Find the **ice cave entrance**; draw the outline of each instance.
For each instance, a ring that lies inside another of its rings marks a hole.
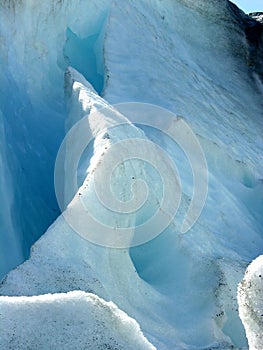
[[[93,86],[96,91],[101,95],[104,85],[104,73],[103,50],[103,34],[101,30],[96,33],[83,38],[78,37],[70,28],[67,28],[66,33],[66,40],[64,48],[64,55],[66,60],[68,64],[80,72]]]

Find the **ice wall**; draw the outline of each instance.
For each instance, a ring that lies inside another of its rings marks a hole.
[[[53,179],[54,164],[57,151],[65,133],[65,123],[67,115],[64,99],[64,72],[69,64],[75,67],[86,76],[99,92],[103,90],[104,78],[102,44],[104,36],[104,24],[107,18],[109,1],[88,4],[82,1],[47,1],[7,1],[0,4],[1,60],[0,87],[1,91],[0,104],[2,131],[5,153],[5,163],[1,170],[1,176],[6,184],[3,189],[3,201],[1,221],[1,241],[0,278],[28,256],[31,245],[47,228],[59,214],[54,192]],[[8,228],[7,220],[11,221]]]
[[[8,164],[7,152],[6,151],[7,147],[5,133],[5,125],[2,113],[0,113],[0,167],[1,171],[0,190],[2,194],[0,202],[0,205],[2,209],[0,213],[0,256],[2,257],[0,267],[1,271],[7,271],[11,268],[17,266],[23,259],[21,244],[17,238],[18,234],[20,230],[14,227],[18,224],[15,222],[14,207],[15,195],[14,190],[15,186],[10,175]]]

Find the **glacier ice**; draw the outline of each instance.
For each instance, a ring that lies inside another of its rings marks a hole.
[[[1,252],[0,273],[1,278],[11,269],[28,257],[31,244],[43,233],[59,214],[53,187],[53,171],[57,151],[65,133],[65,122],[66,110],[64,100],[64,73],[68,64],[75,65],[77,69],[84,69],[83,63],[76,60],[78,49],[80,54],[91,52],[86,56],[93,70],[97,69],[97,74],[89,75],[86,71],[82,71],[100,91],[104,83],[101,78],[103,71],[102,43],[104,35],[103,26],[110,2],[100,1],[97,5],[94,1],[87,6],[84,1],[62,1],[39,2],[31,1],[6,1],[0,3],[1,59],[0,88],[1,87],[0,107],[5,133],[5,153],[7,170],[1,169],[1,173],[6,179],[8,173],[12,174],[10,181],[11,185],[6,187],[5,193],[6,203],[3,207],[3,217],[8,218],[12,212],[13,228],[10,228],[10,236],[3,226],[1,233],[1,241],[4,241],[4,248]],[[12,229],[16,238],[17,249],[11,239]],[[70,32],[74,33],[74,38],[69,37]],[[73,15],[77,7],[78,15]],[[18,187],[19,191],[10,190]],[[96,54],[96,62],[92,61]],[[16,198],[8,205],[14,196]],[[15,258],[10,260],[11,254]]]
[[[1,196],[0,205],[2,209],[0,213],[0,249],[1,263],[0,268],[2,272],[7,271],[12,267],[18,265],[23,259],[22,248],[17,236],[17,231],[15,225],[14,218],[12,218],[12,208],[14,204],[13,181],[11,180],[10,171],[8,167],[7,156],[5,130],[3,116],[2,112],[0,112],[0,167],[1,171],[0,190],[3,195]],[[3,212],[3,208],[5,208],[9,211],[7,213]],[[8,250],[8,254],[6,254],[6,250]]]
[[[225,286],[234,297],[238,278],[242,272],[242,264],[238,263],[233,266],[234,253],[230,251],[228,256],[214,258],[215,248],[222,249],[212,236],[206,243],[208,233],[202,234],[202,224],[198,230],[184,238],[174,232],[174,226],[170,227],[164,235],[140,248],[118,250],[95,246],[89,243],[83,244],[83,239],[69,227],[62,215],[33,247],[30,259],[8,275],[1,287],[1,295],[39,295],[48,293],[65,292],[76,289],[85,290],[96,294],[107,300],[113,300],[121,308],[138,321],[148,339],[161,349],[169,349],[176,346],[180,348],[194,344],[200,347],[218,342],[222,347],[232,343],[222,331],[227,322],[219,321],[222,309],[230,314],[230,334],[239,331],[238,319],[230,313],[233,306],[231,296],[226,296]],[[79,108],[88,110],[107,104],[96,95],[82,77],[71,69],[71,75],[66,75],[72,82],[71,107],[75,110]],[[96,167],[102,155],[103,144],[99,143],[99,147],[95,147],[91,168]],[[89,187],[80,190],[93,203],[93,197]],[[192,315],[198,312],[198,326]],[[132,125],[132,134],[139,132]],[[237,274],[233,281],[233,268]],[[207,294],[201,294],[205,287]],[[195,288],[189,288],[193,283]],[[95,173],[90,171],[91,177]],[[203,275],[200,279],[200,270]]]
[[[245,327],[249,345],[249,348],[252,349],[259,350],[263,348],[263,256],[261,255],[253,261],[248,267],[246,271],[245,275],[243,279],[240,283],[238,287],[238,295],[239,313]]]
[[[103,349],[134,350],[132,349],[152,350],[157,349],[150,344],[141,332],[137,323],[120,310],[111,302],[106,302],[100,298],[93,294],[77,291],[64,294],[52,294],[30,297],[2,297],[0,301],[1,313],[1,322],[5,323],[6,334],[0,339],[1,350],[10,348],[19,350],[28,348],[35,349],[88,349],[99,350]],[[21,327],[21,323],[26,323],[27,327]]]
[[[27,256],[30,246],[45,230],[58,214],[53,188],[53,167],[57,150],[66,132],[85,115],[120,102],[132,101],[156,104],[169,109],[186,120],[196,133],[206,156],[209,172],[209,192],[203,212],[193,229],[185,235],[181,235],[178,228],[192,197],[192,175],[187,160],[169,138],[150,128],[141,129],[131,124],[127,130],[116,131],[116,139],[135,135],[152,140],[166,150],[178,167],[183,190],[181,206],[175,221],[157,238],[142,246],[122,250],[99,247],[82,239],[68,225],[63,216],[59,217],[32,249],[30,259],[6,276],[0,287],[1,303],[7,309],[14,299],[14,314],[20,303],[14,296],[32,296],[25,308],[49,293],[65,293],[76,289],[95,294],[107,301],[112,301],[121,309],[137,321],[148,340],[158,349],[217,349],[247,348],[245,333],[237,311],[237,287],[249,262],[263,252],[262,215],[262,104],[261,47],[257,48],[256,61],[251,60],[251,43],[245,29],[249,19],[228,1],[155,0],[151,1],[69,1],[31,1],[5,2],[0,4],[1,60],[0,86],[2,91],[0,108],[1,130],[0,150],[2,203],[1,224],[1,270],[3,275]],[[81,186],[86,177],[91,180],[109,140],[105,137],[96,139],[84,155],[79,168],[79,186],[92,207],[94,192]],[[56,294],[51,302],[70,304],[72,299]],[[16,321],[12,317],[9,324],[0,327],[0,339]],[[75,196],[62,186],[66,202]],[[60,316],[70,309],[60,308]],[[128,189],[121,183],[124,194]],[[93,88],[103,96],[98,97]]]

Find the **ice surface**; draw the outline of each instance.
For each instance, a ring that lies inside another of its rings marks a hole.
[[[65,292],[76,289],[92,292],[108,300],[118,300],[118,306],[127,310],[128,314],[144,325],[148,324],[145,335],[164,348],[167,348],[166,341],[171,336],[175,338],[176,331],[162,316],[162,306],[157,306],[162,297],[139,278],[130,258],[128,249],[109,249],[91,244],[84,240],[69,227],[62,215],[33,248],[30,259],[9,275],[2,286],[1,293],[5,295],[36,295],[48,293]],[[100,107],[109,106],[104,100],[94,93],[88,84],[84,85],[85,81],[74,69],[70,68],[66,77],[67,83],[72,87],[72,94],[70,98],[72,109],[68,115],[80,108],[93,110]],[[88,172],[87,182],[91,182],[94,177],[94,173],[105,152],[105,140],[99,136],[95,141],[94,153]],[[125,129],[109,130],[109,135],[113,141],[126,137],[136,136],[145,137],[143,133],[132,124],[127,124]],[[93,188],[84,184],[80,189],[82,197],[86,197],[90,208],[98,204],[94,200]],[[103,119],[103,113],[100,119],[90,119],[90,128],[94,130],[102,125],[111,125],[115,120]],[[149,297],[144,306],[139,302],[145,294]],[[121,186],[122,191],[128,191],[127,186]],[[135,167],[133,171],[136,176],[139,169]],[[125,171],[130,172],[131,168],[128,164]],[[75,207],[77,202],[73,200],[71,205]],[[160,327],[160,319],[163,324],[166,328]],[[124,119],[120,114],[116,117]],[[74,152],[69,147],[68,152]],[[49,282],[45,283],[48,275]]]
[[[0,345],[1,349],[15,349],[20,350],[29,349],[77,349],[82,350],[86,349],[99,350],[107,349],[118,350],[152,350],[157,349],[151,345],[143,335],[136,321],[120,310],[111,302],[107,302],[93,294],[76,291],[65,294],[49,294],[31,297],[0,297],[1,319],[1,330],[4,334],[0,339]],[[26,327],[21,327],[21,324],[26,324]]]
[[[97,294],[107,300],[113,300],[122,309],[137,320],[148,339],[160,349],[182,348],[195,345],[201,348],[208,345],[213,346],[230,347],[232,340],[238,343],[245,342],[238,333],[242,331],[241,323],[232,308],[237,307],[234,302],[236,286],[242,275],[242,261],[232,264],[238,257],[229,240],[227,249],[221,248],[223,243],[210,233],[208,238],[208,227],[204,233],[202,224],[198,224],[194,231],[183,237],[175,231],[174,224],[165,233],[155,240],[140,248],[120,250],[98,247],[83,241],[65,222],[64,217],[60,217],[43,237],[34,245],[30,259],[7,276],[1,288],[1,293],[5,295],[36,295],[48,293],[65,292],[76,289],[80,289]],[[77,110],[87,111],[106,106],[111,107],[95,93],[80,75],[70,68],[66,76],[67,82],[72,89],[72,95],[68,94],[72,109],[68,115],[74,115]],[[87,181],[91,182],[97,167],[101,160],[105,144],[99,138],[95,140],[94,154],[89,168]],[[94,190],[84,184],[79,191],[94,205]],[[125,131],[126,138],[141,133],[136,127],[128,125]],[[90,119],[91,129],[96,129],[104,120]],[[115,136],[115,140],[124,136],[121,129],[110,135]],[[180,216],[185,209],[188,198],[184,198]],[[220,257],[220,252],[224,249],[224,258]],[[70,147],[67,152],[73,152]],[[74,200],[72,206],[76,205]]]
[[[244,277],[238,287],[238,295],[239,313],[245,327],[249,345],[249,349],[258,350],[263,349],[263,256],[261,255],[250,264],[247,269]]]
[[[263,242],[262,223],[262,165],[262,83],[255,67],[250,65],[249,48],[242,15],[226,1],[164,1],[139,2],[83,1],[48,2],[32,1],[1,4],[2,61],[5,69],[1,70],[0,83],[4,92],[1,96],[1,117],[3,121],[0,160],[4,164],[0,171],[11,176],[3,175],[0,185],[7,203],[2,217],[1,237],[15,237],[3,248],[7,257],[12,250],[17,259],[21,259],[21,240],[29,247],[58,213],[51,211],[55,202],[52,184],[52,172],[56,151],[66,131],[86,114],[117,102],[138,101],[156,104],[168,108],[185,119],[197,134],[207,158],[209,173],[209,191],[205,208],[196,225],[185,235],[180,234],[179,228],[192,196],[192,174],[187,160],[170,139],[151,128],[140,130],[132,124],[112,135],[115,141],[135,135],[153,140],[167,151],[178,167],[183,190],[181,206],[175,221],[156,239],[140,247],[120,250],[98,247],[82,239],[68,226],[63,217],[58,218],[43,237],[34,245],[30,259],[9,274],[2,284],[0,291],[2,295],[37,295],[81,290],[94,293],[106,300],[114,303],[137,321],[148,340],[159,350],[216,348],[220,349],[247,348],[245,333],[237,311],[237,287],[249,262],[262,253]],[[79,186],[87,175],[91,183],[106,146],[110,145],[108,137],[96,139],[80,162]],[[84,186],[80,189],[88,204],[105,217],[94,202],[94,191]],[[129,188],[117,172],[117,191],[122,189],[125,197]],[[77,51],[84,55],[92,68],[92,73],[79,58]],[[66,201],[75,196],[62,186]],[[23,169],[23,161],[30,169],[25,175],[18,176]],[[16,183],[21,192],[14,193],[12,183]],[[103,99],[96,94],[90,84],[102,93]],[[8,216],[9,207],[13,209],[12,223]],[[100,124],[95,122],[90,129],[99,130]],[[13,266],[9,264],[3,267],[3,273]],[[1,326],[0,335],[6,334]],[[153,188],[157,182],[149,181]],[[105,84],[100,78],[104,74]]]

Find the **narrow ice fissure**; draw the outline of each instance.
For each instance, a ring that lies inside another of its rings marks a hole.
[[[103,58],[103,47],[102,32],[101,27],[98,32],[85,38],[81,38],[76,35],[70,28],[67,28],[66,33],[66,42],[64,48],[64,55],[68,66],[71,66],[81,73],[85,78],[85,79],[91,83],[96,91],[100,94],[102,93],[104,86],[104,74],[105,74]]]
[[[70,65],[77,69],[94,87],[99,94],[103,92],[105,71],[103,52],[105,23],[107,17],[104,12],[102,19],[98,19],[96,24],[92,23],[90,31],[88,20],[85,25],[86,30],[75,24],[72,30],[70,24],[64,28],[64,41],[57,47],[52,46],[57,37],[62,36],[61,28],[57,28],[57,33],[53,33],[46,51],[48,58],[38,57],[38,61],[34,58],[34,66],[26,65],[19,71],[18,57],[12,53],[12,61],[2,60],[6,68],[0,76],[1,98],[1,110],[3,117],[6,149],[5,158],[10,176],[9,182],[13,192],[11,195],[14,200],[5,206],[6,213],[0,217],[0,227],[5,228],[6,224],[3,218],[12,215],[13,234],[6,229],[1,230],[1,240],[4,244],[1,256],[0,269],[0,278],[28,258],[32,244],[43,234],[60,213],[55,196],[53,175],[55,162],[58,149],[65,135],[68,111],[64,100],[63,83],[65,69]],[[16,51],[16,38],[14,38],[13,47],[8,48],[7,52]],[[27,43],[35,48],[40,47],[40,39],[31,39],[38,40],[37,44]],[[5,190],[4,196],[10,197],[10,188]],[[2,32],[4,36],[9,34]],[[48,63],[48,68],[44,65]]]

